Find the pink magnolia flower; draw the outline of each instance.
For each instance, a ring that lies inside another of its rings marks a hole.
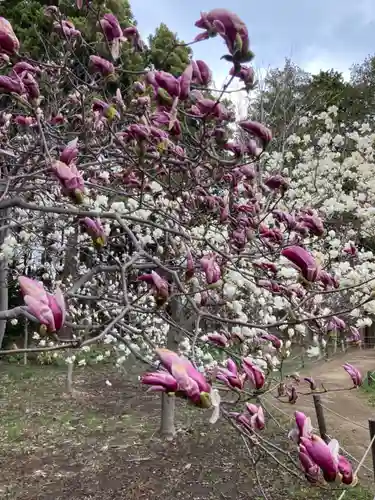
[[[152,378],[142,378],[143,383],[159,387],[155,390],[163,390],[167,393],[172,387],[177,396],[187,398],[197,406],[204,408],[208,408],[214,405],[214,395],[211,387],[202,374],[198,372],[189,360],[176,354],[176,353],[167,349],[156,349],[156,353],[165,369],[167,370],[174,380],[170,378],[158,376],[155,378],[156,374],[152,374]]]
[[[287,388],[288,401],[290,404],[294,404],[297,402],[298,398],[298,394],[296,388],[293,386]]]
[[[3,17],[0,17],[0,53],[4,53],[8,55],[12,55],[17,53],[20,48],[20,44],[15,34],[12,26],[8,20]]]
[[[60,156],[59,160],[69,166],[75,163],[77,159],[79,150],[77,146],[78,142],[78,138],[75,138],[66,145]]]
[[[314,282],[318,278],[320,271],[320,267],[313,256],[309,252],[303,248],[299,246],[292,246],[285,248],[281,251],[281,255],[283,256],[293,263],[293,264],[300,272],[304,279],[310,282]]]
[[[99,22],[100,25],[108,41],[111,42],[114,40],[119,39],[123,37],[123,32],[117,17],[110,13],[106,13],[103,17]]]
[[[243,156],[246,152],[246,148],[245,144],[239,141],[231,141],[223,144],[223,149],[232,153],[237,157],[239,157]]]
[[[355,344],[361,344],[361,335],[359,331],[356,327],[350,326],[349,329],[351,334],[348,338],[347,336],[347,342]]]
[[[141,124],[131,124],[126,128],[124,132],[121,132],[117,135],[123,139],[128,140],[144,141],[148,139],[150,136],[151,131],[149,127],[145,125]]]
[[[299,224],[300,225],[305,228],[307,228],[311,235],[321,236],[325,233],[324,225],[321,219],[316,215],[305,214],[301,216],[300,216],[298,220]]]
[[[251,59],[252,55],[249,49],[249,40],[247,27],[243,21],[235,14],[225,9],[217,8],[205,13],[201,13],[201,17],[195,24],[195,26],[206,30],[201,39],[218,34],[224,39],[230,53],[237,62],[245,62]]]
[[[123,179],[122,179],[124,184],[132,188],[137,188],[142,187],[142,182],[133,171],[129,173],[124,175]]]
[[[363,379],[361,372],[356,368],[352,365],[346,362],[343,366],[344,370],[348,373],[351,378],[353,382],[354,387],[358,387],[362,385]]]
[[[300,453],[306,455],[301,462],[306,474],[310,468],[310,474],[312,478],[306,477],[312,482],[316,482],[318,475],[316,469],[311,465],[314,464],[320,468],[323,474],[324,479],[328,482],[333,482],[339,477],[343,484],[355,486],[357,479],[353,472],[352,466],[346,458],[339,454],[340,447],[338,441],[333,439],[327,444],[319,437],[315,435],[307,437],[302,437],[300,443]],[[309,460],[309,467],[306,466]]]
[[[304,379],[303,380],[307,382],[309,384],[311,392],[317,389],[317,385],[315,381],[312,377],[304,377]]]
[[[168,282],[164,279],[157,273],[152,270],[150,274],[144,274],[139,276],[138,280],[143,281],[149,284],[154,290],[157,296],[164,301],[168,299],[169,295],[169,286]]]
[[[31,126],[36,125],[36,121],[35,118],[29,116],[25,116],[19,115],[14,118],[15,123],[20,126],[30,127]]]
[[[95,220],[88,217],[86,217],[82,219],[81,218],[80,223],[84,225],[87,232],[92,239],[95,246],[100,247],[104,246],[106,241],[106,235],[103,227],[99,218]]]
[[[262,270],[271,272],[272,274],[276,274],[278,271],[277,267],[274,263],[268,262],[254,262],[253,265],[254,267]]]
[[[356,246],[352,243],[351,243],[343,249],[343,252],[347,254],[351,257],[356,257],[358,254],[358,250]]]
[[[56,160],[52,165],[52,170],[62,186],[63,192],[67,194],[72,200],[79,204],[83,202],[84,190],[84,181],[82,176],[77,169],[73,163],[70,167],[60,160]]]
[[[260,279],[257,283],[259,287],[263,288],[276,295],[282,295],[284,292],[284,288],[281,284],[280,286],[276,281],[271,280]]]
[[[134,92],[139,93],[144,93],[146,89],[146,88],[143,82],[138,81],[134,82],[132,89],[133,87]]]
[[[168,101],[168,99],[178,97],[180,96],[181,89],[180,84],[181,86],[180,80],[169,73],[164,71],[158,71],[154,72],[154,74],[149,76],[148,81],[153,82],[152,84],[157,94],[161,96],[162,98],[166,97]],[[165,92],[168,94],[165,97]],[[161,91],[166,91],[162,93]]]
[[[228,344],[229,340],[227,336],[223,333],[211,333],[206,336],[208,341],[220,347],[226,347]]]
[[[274,190],[279,190],[284,191],[289,187],[289,183],[288,182],[282,175],[276,174],[272,175],[266,179],[264,183],[269,189]]]
[[[255,75],[254,69],[251,67],[242,65],[239,70],[235,67],[237,66],[232,66],[232,67],[229,74],[236,77],[240,80],[245,84],[246,89],[250,90],[254,87]]]
[[[135,26],[131,26],[129,27],[124,29],[123,31],[123,35],[127,40],[131,42],[134,50],[140,52],[141,52],[145,49],[145,45],[142,41],[140,34],[138,30]]]
[[[181,135],[181,127],[180,123],[178,119],[172,117],[172,114],[165,110],[159,110],[150,117],[151,122],[157,127],[162,126],[167,126],[169,131],[172,135],[177,136]]]
[[[201,98],[195,103],[195,107],[197,111],[197,116],[201,117],[217,119],[218,120],[224,120],[227,118],[228,112],[224,106],[216,100],[212,100],[207,98]]]
[[[114,73],[115,69],[114,70],[114,65],[109,61],[101,57],[95,55],[91,55],[89,59],[90,61],[90,68],[95,72],[100,74],[105,77],[110,75]]]
[[[291,214],[279,210],[275,210],[271,213],[276,221],[285,225],[288,230],[292,230],[295,229],[297,223],[295,217]]]
[[[40,67],[36,66],[35,66],[24,61],[20,61],[15,64],[12,68],[11,74],[20,75],[25,71],[33,75],[34,76],[40,76],[42,72],[41,71]]]
[[[81,32],[75,28],[75,26],[71,21],[63,20],[59,21],[61,22],[54,22],[53,27],[55,31],[63,37],[65,37],[69,39],[72,38],[77,38],[81,37]]]
[[[277,348],[275,349],[279,349],[281,348],[283,344],[282,340],[275,335],[266,333],[265,333],[261,335],[261,338],[268,341],[272,343],[273,347]]]
[[[150,96],[146,95],[147,96],[141,96],[136,99],[136,103],[137,105],[142,107],[146,107],[150,106],[151,102]]]
[[[318,277],[318,280],[322,285],[325,289],[332,288],[339,288],[340,285],[338,279],[334,276],[328,273],[324,270],[320,270]]]
[[[181,100],[185,100],[189,97],[190,91],[190,87],[192,82],[193,76],[193,65],[189,64],[185,69],[179,78],[180,88],[180,92],[179,97]]]
[[[270,130],[266,127],[260,123],[252,121],[242,121],[238,124],[243,130],[260,139],[262,144],[264,148],[272,139],[272,134]]]
[[[289,432],[288,437],[298,444],[303,436],[309,438],[312,434],[313,429],[311,423],[311,419],[301,412],[297,411],[295,413],[295,418],[296,426]]]
[[[24,71],[19,75],[19,79],[20,79],[25,89],[28,98],[31,99],[38,99],[40,95],[40,91],[39,86],[37,82],[31,73]]]
[[[202,271],[204,272],[207,283],[209,285],[217,283],[221,277],[221,272],[219,264],[216,261],[215,256],[211,255],[207,255],[201,259],[200,263]]]
[[[337,332],[344,331],[346,328],[346,324],[342,319],[337,317],[338,316],[332,316],[329,321],[327,327],[327,331],[330,332],[330,331]]]
[[[54,116],[49,119],[48,123],[52,125],[62,125],[64,122],[65,124],[66,119],[63,115],[59,114],[55,116]]]
[[[59,330],[64,324],[66,311],[65,303],[63,295],[59,287],[53,295],[46,291],[41,283],[35,280],[23,276],[18,279],[25,302],[29,313],[37,319],[40,323],[46,327],[49,332],[54,332]]]
[[[111,13],[106,13],[103,17],[98,23],[111,47],[111,54],[114,59],[117,59],[119,56],[121,43],[127,39],[123,35],[123,31],[117,18]]]
[[[247,376],[248,379],[252,387],[258,390],[262,389],[264,385],[265,381],[265,374],[258,366],[254,364],[250,358],[244,358],[242,363],[242,367]]]
[[[155,351],[161,362],[165,368],[170,372],[173,364],[177,362],[185,367],[186,371],[191,378],[197,383],[200,391],[207,392],[209,393],[211,389],[210,385],[205,378],[203,374],[199,372],[187,358],[179,356],[178,354],[168,349],[163,348],[159,348],[155,350]]]
[[[301,437],[301,446],[304,453],[307,454],[314,463],[319,466],[323,474],[324,479],[328,482],[335,482],[338,472],[338,457],[339,445],[337,440],[332,439],[328,445],[318,436],[313,434],[309,437]]]
[[[202,60],[197,60],[191,62],[193,69],[192,81],[197,84],[204,86],[207,86],[210,82],[212,78],[212,74],[210,69],[206,63]]]
[[[250,420],[250,426],[252,429],[259,430],[263,430],[265,426],[265,419],[263,409],[261,406],[256,406],[255,404],[247,403],[246,404],[246,409],[249,413],[251,417]]]
[[[15,93],[20,95],[24,94],[26,90],[20,78],[14,78],[7,76],[0,76],[0,90],[5,93]]]
[[[354,475],[352,465],[344,456],[340,455],[338,457],[338,469],[341,476],[341,480],[343,484],[354,486],[356,485],[357,481],[357,477]]]
[[[218,367],[216,373],[216,378],[221,381],[225,383],[228,387],[233,388],[243,389],[246,378],[246,373],[240,374],[239,375],[237,367],[235,363],[231,358],[227,360],[226,368],[222,367]]]
[[[141,376],[141,383],[146,385],[150,385],[150,391],[159,391],[169,393],[174,393],[178,390],[178,385],[177,380],[169,373],[160,371],[156,372],[147,373]]]
[[[299,456],[300,462],[305,474],[306,479],[313,484],[319,482],[320,476],[320,468],[311,458],[303,445],[299,445]]]

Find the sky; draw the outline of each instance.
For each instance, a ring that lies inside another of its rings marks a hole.
[[[267,0],[262,2],[250,0],[162,0],[132,0],[132,9],[143,37],[153,32],[162,21],[184,41],[191,41],[200,30],[193,25],[200,16],[200,11],[207,11],[219,7],[228,9],[238,14],[248,27],[252,49],[256,56],[254,63],[259,69],[283,65],[284,58],[289,57],[299,65],[311,72],[333,68],[339,70],[348,76],[350,67],[353,63],[362,61],[368,54],[375,53],[375,0]],[[193,46],[195,59],[205,59],[213,71],[216,80],[224,79],[230,64],[219,60],[225,49],[222,42],[218,37]]]
[[[201,11],[208,11],[214,8],[225,8],[238,14],[247,25],[252,49],[255,54],[254,65],[262,75],[269,67],[282,67],[286,58],[290,58],[297,64],[312,73],[317,73],[321,69],[335,69],[343,73],[345,78],[349,77],[351,64],[362,61],[370,54],[375,53],[375,0],[266,0],[262,1],[248,0],[153,0],[132,0],[131,5],[142,37],[146,38],[162,21],[185,42],[191,41],[200,30],[193,25],[199,19]],[[219,59],[225,53],[225,46],[219,37],[193,45],[194,58],[206,60],[213,72],[215,83],[220,87],[225,80],[231,64]]]

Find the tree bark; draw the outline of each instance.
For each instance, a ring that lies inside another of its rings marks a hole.
[[[160,432],[161,436],[167,440],[172,440],[176,434],[175,419],[175,395],[169,396],[164,392],[161,396],[161,417]]]
[[[69,236],[67,244],[67,248],[64,260],[64,267],[61,274],[60,279],[65,280],[69,277],[74,281],[77,275],[78,263],[78,236],[79,232],[78,227],[73,234]],[[72,363],[68,363],[67,369],[66,390],[68,394],[73,394],[73,380],[74,362],[70,362]],[[72,338],[72,335],[67,335],[70,329],[65,326],[63,329],[64,334],[68,336],[68,338]],[[68,351],[68,356],[74,354],[70,351]]]
[[[73,392],[73,375],[74,363],[72,362],[68,364],[67,372],[66,389],[66,390],[68,394],[72,394]]]
[[[29,320],[25,319],[24,332],[24,348],[27,349],[28,345],[28,321]],[[28,353],[26,352],[24,352],[24,365],[27,365],[28,359]]]
[[[0,262],[0,311],[5,311],[9,308],[8,299],[8,264],[6,260],[2,259]],[[6,330],[7,321],[8,320],[4,319],[0,321],[0,349],[2,346]],[[2,210],[0,213],[0,225],[6,225],[7,223],[8,210]],[[5,230],[0,231],[0,245],[3,244],[8,233],[8,229],[3,229]]]

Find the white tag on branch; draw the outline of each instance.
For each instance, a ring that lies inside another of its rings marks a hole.
[[[115,39],[112,41],[111,50],[111,54],[114,60],[116,60],[119,58],[120,52],[120,41],[119,39]]]
[[[218,390],[216,389],[212,389],[210,394],[211,398],[211,403],[213,408],[213,412],[210,418],[209,422],[212,424],[216,423],[219,418],[220,414],[220,406],[221,398]]]

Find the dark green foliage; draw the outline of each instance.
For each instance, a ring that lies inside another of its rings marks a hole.
[[[190,58],[192,54],[190,47],[178,45],[179,44],[183,44],[184,42],[178,39],[176,34],[170,31],[166,25],[162,23],[156,30],[154,35],[150,35],[149,40],[150,53],[149,54],[149,62],[152,63],[156,70],[161,70],[166,71],[178,77],[184,70],[189,63]]]
[[[0,5],[0,15],[8,19],[11,23],[17,36],[22,44],[22,53],[34,58],[39,58],[41,54],[46,52],[46,42],[50,35],[50,20],[46,19],[43,9],[48,2],[41,0],[8,0]]]

